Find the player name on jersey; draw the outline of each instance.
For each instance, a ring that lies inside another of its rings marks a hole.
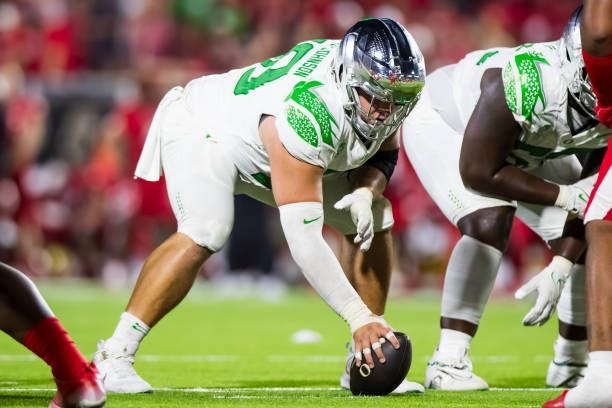
[[[316,51],[306,62],[299,66],[294,74],[298,76],[305,77],[312,73],[323,60],[332,50],[328,48],[323,48],[323,49]]]

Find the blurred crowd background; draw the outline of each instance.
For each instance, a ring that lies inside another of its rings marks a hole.
[[[362,17],[391,17],[404,24],[415,37],[425,56],[428,71],[459,60],[465,53],[476,49],[558,39],[570,13],[580,2],[564,0],[310,0],[0,0],[0,260],[11,263],[31,275],[99,278],[112,289],[128,286],[150,251],[175,230],[174,218],[166,200],[164,182],[152,183],[132,179],[132,173],[157,103],[171,86],[183,85],[192,78],[254,63],[284,52],[297,42],[313,38],[339,38],[349,26]],[[459,236],[426,195],[405,157],[401,158],[387,193],[394,205],[398,261],[392,290],[398,292],[420,287],[438,287],[452,246]],[[236,226],[228,246],[205,266],[201,278],[215,281],[235,292],[241,281],[255,282],[268,287],[302,283],[300,274],[288,256],[275,210],[263,207],[247,198],[236,198]],[[549,256],[543,244],[521,224],[516,222],[510,248],[497,283],[498,292],[512,291],[523,278],[546,263]],[[329,230],[326,237],[333,243],[336,235]]]

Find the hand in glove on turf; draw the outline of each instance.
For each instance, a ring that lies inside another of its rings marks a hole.
[[[349,209],[352,219],[356,226],[357,234],[354,240],[356,244],[361,243],[360,250],[365,252],[370,248],[374,234],[373,227],[373,217],[372,208],[373,194],[371,190],[365,187],[361,187],[346,195],[334,204],[334,208],[341,210]]]
[[[575,214],[580,218],[584,218],[584,213],[592,189],[597,178],[597,174],[596,174],[578,181],[571,185],[559,185],[559,194],[555,203],[555,206],[559,207],[567,211],[571,214]]]
[[[525,326],[541,325],[545,323],[550,317],[555,309],[565,283],[571,275],[572,262],[561,256],[554,256],[549,265],[543,270],[532,278],[524,285],[515,292],[516,299],[522,299],[535,290],[538,294],[536,302],[533,308],[527,313],[522,322]]]

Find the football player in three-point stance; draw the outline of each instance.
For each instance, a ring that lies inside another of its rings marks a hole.
[[[106,396],[102,385],[97,378],[95,366],[87,362],[48,305],[32,281],[20,271],[0,261],[0,329],[22,344],[46,362],[51,368],[57,387],[57,392],[48,408],[89,407],[101,407],[105,404]]]
[[[608,408],[612,407],[612,295],[612,233],[612,144],[608,143],[607,151],[602,163],[599,175],[585,213],[586,235],[589,249],[586,262],[589,339],[589,363],[583,378],[577,387],[565,392],[559,397],[544,404],[544,408],[578,408],[597,407]],[[586,69],[597,97],[596,114],[601,122],[612,128],[612,28],[612,0],[585,0],[581,28],[583,51]]]
[[[163,98],[154,117],[134,175],[153,182],[165,173],[170,202],[178,223],[178,231],[151,253],[144,265],[126,309],[111,337],[99,343],[95,358],[107,391],[127,393],[150,392],[152,387],[134,371],[134,355],[147,332],[182,300],[190,289],[202,264],[225,244],[233,224],[233,194],[247,194],[279,209],[281,223],[293,258],[320,296],[349,324],[354,339],[354,357],[373,367],[373,358],[384,359],[379,342],[391,341],[396,348],[400,345],[382,315],[388,289],[392,251],[390,231],[393,221],[389,202],[381,195],[396,163],[399,146],[397,130],[420,96],[425,76],[423,56],[409,33],[389,18],[358,21],[341,40],[316,40],[299,43],[285,54],[251,66],[193,80],[185,88],[175,87]],[[343,254],[354,257],[343,259],[342,266],[321,235],[324,222],[345,234]],[[403,390],[422,390],[422,385],[403,381]]]
[[[569,219],[568,214],[582,217],[601,156],[612,131],[599,123],[594,113],[595,100],[584,72],[578,25],[569,24],[561,41],[523,45],[516,48],[497,48],[469,53],[460,63],[441,68],[429,76],[422,97],[403,127],[404,148],[418,176],[430,195],[449,220],[457,226],[462,236],[454,248],[446,272],[442,300],[440,341],[426,369],[425,387],[446,390],[475,390],[488,388],[486,381],[473,373],[469,352],[470,343],[477,330],[505,250],[513,220],[517,216],[551,245],[554,255],[551,263],[517,292],[519,298],[537,290],[538,296],[536,303],[523,320],[524,325],[543,325],[557,306],[559,331],[546,381],[550,386],[573,386],[581,377],[588,360],[584,303],[584,266],[576,263],[584,250],[583,228],[579,219]],[[582,167],[575,153],[590,153]]]

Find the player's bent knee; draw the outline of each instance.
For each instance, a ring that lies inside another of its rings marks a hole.
[[[183,233],[191,239],[198,245],[207,249],[213,253],[218,252],[224,245],[227,241],[231,232],[231,225],[213,220],[205,222],[185,222],[179,225],[178,232]]]
[[[507,246],[514,218],[515,207],[503,206],[498,207],[484,208],[467,215],[459,220],[457,225],[462,234],[469,236],[483,243],[491,246],[503,252]]]

